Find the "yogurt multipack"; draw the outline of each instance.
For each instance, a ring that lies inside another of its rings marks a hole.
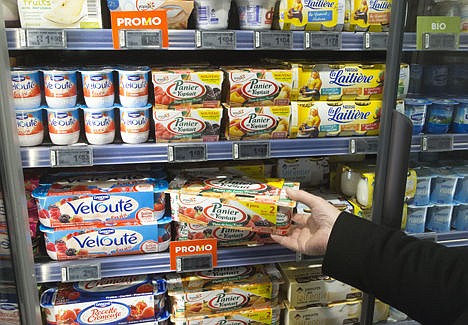
[[[164,251],[168,249],[171,236],[171,217],[166,217],[158,220],[158,224],[134,225],[117,225],[110,227],[97,227],[92,225],[61,228],[49,228],[41,225],[40,229],[44,234],[46,249],[49,256],[54,260],[65,260],[82,258],[153,253]]]
[[[350,31],[366,31],[375,32],[388,31],[390,23],[390,17],[392,5],[392,0],[349,0],[349,6],[346,10],[347,22],[345,22],[345,30]]]
[[[382,106],[382,102],[378,100],[373,100],[369,101],[340,101],[292,102],[292,129],[290,136],[292,138],[309,138],[331,136],[378,135],[380,126],[380,117]]]
[[[345,17],[345,0],[330,0],[322,1],[300,0],[281,0],[279,8],[279,22],[281,30],[311,30],[318,31],[322,30],[327,31],[342,31]]]
[[[285,183],[283,179],[257,179],[228,175],[214,176],[178,177],[171,183],[170,190],[172,217],[175,221],[208,226],[231,228],[242,230],[246,230],[263,233],[269,233],[286,234],[289,228],[293,211],[297,202],[287,199],[284,191],[285,187],[299,188],[299,183]]]
[[[156,318],[154,306],[154,292],[158,290],[158,286],[164,286],[163,280],[154,280],[149,276],[143,275],[141,276],[130,276],[110,278],[100,280],[72,283],[61,283],[56,287],[47,290],[42,294],[40,303],[45,315],[48,325],[84,324],[153,324]]]
[[[223,67],[226,74],[226,88],[228,91],[226,102],[230,107],[253,106],[284,106],[290,104],[292,86],[293,84],[293,75],[290,67],[279,67],[254,68],[250,67]]]
[[[152,69],[152,79],[154,87],[155,104],[155,108],[216,108],[221,106],[221,91],[224,78],[223,71],[216,69],[168,69]]]
[[[164,215],[165,207],[165,191],[168,185],[165,180],[151,178],[141,179],[131,179],[127,178],[117,179],[107,175],[107,177],[103,176],[99,180],[90,181],[83,179],[71,183],[66,181],[56,181],[42,185],[33,191],[32,195],[38,200],[39,210],[39,220],[45,227],[96,226],[102,226],[120,224],[154,224]]]

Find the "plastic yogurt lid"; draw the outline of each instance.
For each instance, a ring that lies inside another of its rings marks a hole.
[[[426,209],[434,206],[434,204],[422,205],[418,205],[408,204],[408,206],[406,207],[413,209],[424,209],[422,208]]]
[[[404,100],[405,104],[414,105],[429,105],[433,102],[429,100],[428,99],[412,98],[405,98]]]
[[[40,106],[42,107],[27,109],[15,109],[15,112],[20,113],[34,112],[39,111],[43,109],[47,109],[46,108],[45,106]]]
[[[15,72],[27,74],[32,73],[37,73],[41,71],[40,69],[33,67],[13,67],[12,69],[11,67],[11,72]]]
[[[98,108],[90,108],[86,106],[79,106],[83,111],[88,112],[92,112],[109,111],[114,110],[115,106],[106,107]]]

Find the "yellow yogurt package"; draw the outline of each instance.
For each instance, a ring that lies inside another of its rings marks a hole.
[[[350,0],[349,19],[349,27],[345,25],[348,31],[369,31],[374,32],[387,31],[389,27],[391,10],[392,4],[392,0]]]
[[[332,136],[374,135],[379,134],[380,121],[380,117],[382,102],[377,100],[369,101],[319,102],[293,102],[291,106],[292,108],[292,116],[290,138],[308,138]]]
[[[276,139],[284,139],[288,138],[289,132],[291,113],[291,106],[250,107],[232,107],[226,106],[226,113],[227,117],[226,138],[230,140]]]
[[[231,107],[252,106],[280,106],[289,105],[290,101],[293,78],[291,68],[289,67],[263,68],[256,68],[246,67],[242,68],[236,67],[230,68],[225,66],[226,80],[227,83],[226,88],[228,91],[226,101]]]
[[[319,31],[323,30],[330,31],[340,31],[343,29],[345,8],[345,0],[281,0],[279,10],[279,22],[281,30],[308,30]]]

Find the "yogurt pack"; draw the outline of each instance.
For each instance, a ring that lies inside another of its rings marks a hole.
[[[350,0],[350,6],[348,14],[349,16],[349,28],[346,28],[347,31],[366,31],[375,32],[388,31],[390,23],[390,19],[392,4],[392,0]]]
[[[100,108],[92,108],[82,107],[84,114],[85,133],[87,139],[90,144],[102,145],[112,143],[115,137],[115,128],[114,107]]]
[[[274,17],[275,7],[277,0],[235,0],[238,10],[239,14],[240,28],[248,30],[270,30]]]
[[[73,323],[78,324],[147,324],[154,324],[155,317],[153,292],[155,288],[152,279],[148,276],[132,276],[109,278],[100,280],[74,283],[60,283],[57,287],[46,290],[41,297],[40,304],[46,316],[47,325],[61,325]]]
[[[31,109],[17,110],[15,111],[17,130],[20,146],[34,146],[39,145],[42,143],[44,136],[43,108],[37,108],[35,109]]]
[[[120,120],[120,134],[123,142],[132,144],[143,143],[147,141],[149,136],[150,124],[150,110],[152,105],[150,104],[143,107],[134,107],[136,108],[119,106]]]
[[[119,81],[119,94],[120,104],[125,107],[145,107],[148,103],[148,85],[149,81],[148,76],[150,69],[147,67],[140,67],[124,66],[117,69]]]
[[[75,106],[77,102],[77,70],[70,68],[53,68],[49,69],[43,70],[44,80],[45,96],[48,107],[55,109],[71,108]]]
[[[100,227],[92,225],[80,226],[61,228],[49,228],[41,225],[40,229],[44,234],[47,253],[52,260],[66,260],[82,258],[99,257],[153,253],[164,251],[168,249],[171,236],[171,217],[166,217],[159,220],[157,224],[134,225],[115,225],[111,227]]]
[[[110,176],[106,179],[95,181],[88,181],[84,180],[71,183],[58,181],[51,184],[42,185],[33,191],[32,195],[38,200],[39,210],[39,219],[42,224],[47,227],[102,226],[120,224],[155,224],[164,215],[165,207],[165,196],[164,192],[167,188],[167,182],[163,180],[151,179],[114,179]]]
[[[176,110],[158,109],[153,109],[153,117],[155,124],[155,139],[157,143],[176,142],[210,142],[219,141],[221,120],[223,115],[223,108],[185,108]]]
[[[80,70],[82,78],[83,94],[86,105],[90,108],[106,108],[114,105],[114,84],[113,71],[114,70],[102,67],[89,67]]]
[[[193,69],[152,69],[152,79],[154,87],[155,105],[154,107],[158,109],[167,108],[218,108],[221,104],[221,92],[224,76],[222,70],[215,70],[205,69],[201,70]]]
[[[291,106],[273,106],[251,107],[230,107],[226,105],[225,108],[227,112],[227,125],[225,135],[228,140],[279,139],[284,139],[288,138],[290,130]]]
[[[39,70],[34,69],[20,68],[13,68],[11,71],[11,78],[13,94],[13,103],[15,109],[24,110],[34,109],[38,108],[41,104],[41,81],[40,74]]]
[[[75,106],[70,108],[62,108],[58,109],[50,108],[46,108],[47,112],[47,116],[49,133],[50,138],[53,144],[60,145],[70,145],[78,142],[80,135],[80,128],[79,107]]]
[[[311,30],[318,31],[322,30],[327,31],[342,31],[345,17],[345,0],[329,0],[325,1],[303,0],[281,0],[279,10],[279,18],[280,28],[283,30]]]
[[[292,129],[290,137],[305,138],[332,136],[376,135],[379,133],[380,125],[380,117],[382,106],[382,102],[378,100],[372,100],[368,101],[340,101],[292,102],[292,120],[291,118]]]

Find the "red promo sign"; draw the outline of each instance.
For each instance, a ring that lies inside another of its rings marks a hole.
[[[177,270],[177,258],[182,256],[186,256],[207,255],[207,254],[212,255],[212,259],[213,267],[217,266],[217,240],[213,238],[207,239],[193,240],[170,242],[170,266],[171,270]]]
[[[113,44],[115,49],[120,49],[119,35],[121,30],[147,30],[156,29],[161,30],[162,40],[162,47],[168,47],[168,35],[167,10],[155,10],[153,11],[111,11],[111,20]]]

